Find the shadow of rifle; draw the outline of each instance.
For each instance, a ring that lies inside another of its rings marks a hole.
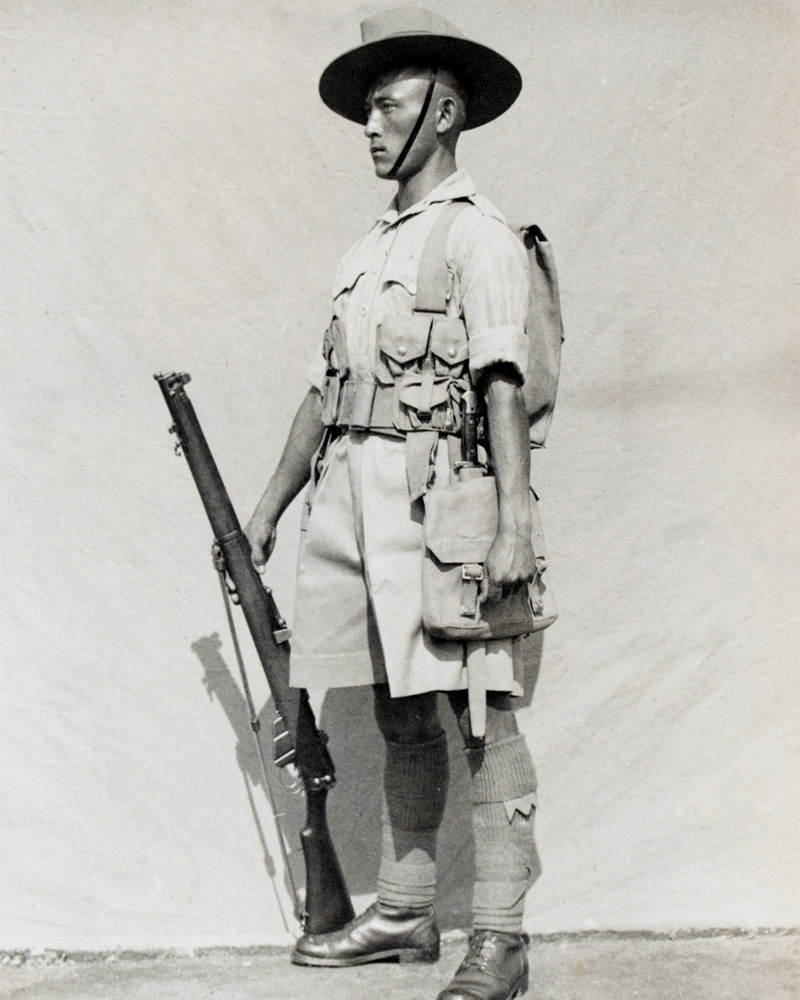
[[[192,642],[191,648],[203,668],[203,684],[211,699],[220,704],[237,739],[235,750],[237,762],[242,775],[248,801],[261,847],[266,872],[272,884],[286,930],[292,932],[276,882],[278,867],[270,852],[261,817],[254,795],[256,789],[260,789],[272,811],[276,813],[285,830],[298,831],[303,825],[303,806],[302,797],[291,792],[279,779],[264,787],[265,779],[253,741],[254,735],[250,726],[247,703],[234,677],[221,654],[222,644],[218,632]],[[291,878],[296,884],[302,881],[304,866],[302,853],[289,849],[290,870],[285,871],[284,888],[291,895]],[[270,697],[258,713],[264,731],[270,733],[274,711],[273,702]]]

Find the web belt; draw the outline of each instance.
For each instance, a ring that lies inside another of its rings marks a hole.
[[[347,380],[341,386],[335,423],[343,428],[367,430],[399,437],[405,435],[394,426],[395,385],[385,385],[372,381],[363,381]]]

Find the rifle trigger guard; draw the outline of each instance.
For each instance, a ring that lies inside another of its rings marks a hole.
[[[278,776],[279,782],[284,789],[291,794],[302,794],[304,790],[304,786],[300,775],[296,768],[291,764],[279,767]]]

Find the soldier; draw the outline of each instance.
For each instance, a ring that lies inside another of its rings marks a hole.
[[[377,177],[397,182],[395,200],[370,231],[345,254],[335,278],[332,323],[308,373],[310,388],[298,411],[280,461],[246,529],[256,566],[262,570],[274,547],[276,523],[310,479],[299,559],[291,675],[293,686],[326,687],[372,684],[377,723],[386,744],[382,852],[376,902],[340,932],[300,938],[291,956],[295,964],[342,967],[396,956],[401,961],[435,961],[440,951],[434,911],[436,838],[448,788],[448,756],[435,693],[444,690],[456,715],[471,770],[476,862],[473,929],[468,954],[439,1000],[506,1000],[528,989],[527,941],[522,932],[524,897],[541,870],[532,835],[537,787],[532,760],[513,713],[512,696],[522,694],[513,639],[480,643],[487,684],[485,734],[471,721],[465,643],[432,639],[422,628],[421,593],[425,492],[452,474],[463,393],[474,387],[486,413],[486,455],[497,481],[498,528],[485,561],[481,597],[489,602],[527,587],[537,571],[531,539],[529,424],[521,390],[527,367],[528,270],[525,251],[496,208],[479,194],[455,158],[459,134],[499,117],[515,100],[522,85],[517,69],[497,53],[464,37],[451,23],[422,9],[407,8],[383,12],[362,22],[362,45],[335,60],[322,74],[319,94],[331,110],[363,126]],[[452,204],[463,208],[439,225],[446,319],[438,348],[427,324],[410,323],[424,279],[419,264],[429,237]]]

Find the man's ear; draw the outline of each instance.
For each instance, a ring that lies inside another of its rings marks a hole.
[[[436,128],[438,134],[443,134],[451,130],[455,123],[457,115],[457,104],[454,98],[450,96],[446,96],[439,99],[438,110],[438,118]]]

